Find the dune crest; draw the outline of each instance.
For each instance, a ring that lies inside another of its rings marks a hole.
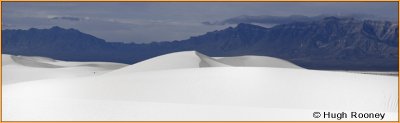
[[[280,59],[271,57],[263,56],[249,56],[227,57],[222,57],[214,58],[203,54],[196,51],[185,51],[183,52],[177,52],[163,55],[152,58],[120,69],[111,72],[106,74],[120,74],[132,72],[139,72],[161,70],[181,69],[190,68],[216,67],[266,67],[287,68],[295,68],[300,69],[301,67],[287,61]]]
[[[224,64],[217,61],[215,59],[202,54],[195,51],[186,51],[182,52],[179,52],[167,54],[156,57],[125,67],[111,72],[106,74],[121,74],[135,72],[153,71],[160,70],[182,69],[187,68],[191,68],[212,67],[229,67],[229,65]]]
[[[69,78],[91,76],[98,75],[126,66],[126,64],[115,63],[103,62],[79,62],[61,61],[43,57],[29,56],[15,56],[6,54],[2,54],[3,81],[3,85],[22,82],[37,80],[49,79],[60,78]]]
[[[227,57],[217,58],[216,60],[219,62],[233,66],[250,67],[267,67],[286,68],[290,68],[303,69],[305,69],[288,61],[281,59],[272,57],[262,56],[237,56],[235,57]]]

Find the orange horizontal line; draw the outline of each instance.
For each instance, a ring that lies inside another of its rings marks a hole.
[[[399,121],[1,121],[1,123],[5,122],[6,123],[36,123],[40,122],[51,123],[75,123],[100,123],[98,122],[105,123],[114,123],[118,122],[129,123],[171,123],[175,122],[180,123],[203,123],[201,122],[208,123],[291,123],[295,122],[320,123],[330,123],[334,122],[347,123],[399,123]]]
[[[303,0],[245,0],[247,1],[239,0],[117,0],[113,1],[109,0],[2,0],[0,1],[7,2],[72,2],[70,1],[75,2],[400,2],[397,0],[305,0],[307,1]]]

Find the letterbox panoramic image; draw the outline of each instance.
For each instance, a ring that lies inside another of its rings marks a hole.
[[[398,121],[398,79],[399,61],[398,2],[2,2],[1,45],[2,59],[2,121],[8,121]]]

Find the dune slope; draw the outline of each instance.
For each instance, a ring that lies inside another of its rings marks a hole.
[[[299,69],[302,68],[292,63],[285,60],[280,59],[271,57],[263,56],[239,56],[237,57],[229,57],[217,58],[218,63],[219,62],[233,66],[253,67],[268,67],[287,68],[295,68]]]
[[[113,71],[106,74],[120,74],[134,72],[152,71],[161,70],[182,69],[187,68],[191,68],[212,67],[228,67],[229,65],[224,64],[217,61],[215,59],[202,54],[195,51],[187,51],[183,52],[180,52],[163,55],[143,61],[123,68]]]
[[[74,62],[62,61],[41,57],[16,56],[9,55],[5,54],[2,54],[2,63],[3,85],[8,84],[27,81],[47,79],[56,78],[69,78],[86,76],[90,76],[99,75],[110,71],[116,69],[126,66],[125,64],[104,62]]]
[[[5,57],[3,64],[3,92],[2,100],[3,120],[8,121],[147,121],[229,121],[237,120],[246,121],[268,121],[272,120],[283,121],[301,120],[305,121],[316,120],[336,120],[334,119],[314,119],[311,114],[316,111],[348,112],[352,111],[363,112],[379,112],[386,113],[385,121],[396,121],[398,108],[398,76],[387,76],[363,74],[335,71],[325,71],[302,69],[287,69],[297,67],[287,62],[276,59],[252,57],[211,58],[196,52],[179,52],[161,56],[132,65],[126,66],[119,69],[108,69],[115,64],[110,63],[90,62],[69,62],[37,58],[22,62],[30,65],[25,65],[15,61],[10,57]],[[37,62],[60,66],[60,68],[38,67]],[[104,70],[104,74],[99,76],[88,74],[95,70]],[[274,65],[259,63],[259,61],[274,61]],[[380,121],[380,119],[342,119],[346,120],[375,120]],[[14,79],[25,78],[16,83]],[[6,83],[13,80],[13,84]]]

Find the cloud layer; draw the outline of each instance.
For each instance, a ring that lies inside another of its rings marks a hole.
[[[58,16],[54,17],[50,17],[49,19],[54,20],[60,20],[75,21],[81,21],[90,19],[88,18],[82,18],[78,17],[66,16]]]
[[[208,21],[202,22],[202,24],[207,25],[223,25],[230,24],[249,23],[257,24],[272,25],[283,24],[287,23],[298,22],[303,22],[319,20],[326,17],[332,16],[344,18],[351,18],[363,20],[363,19],[380,20],[397,21],[390,18],[380,17],[374,15],[358,14],[348,14],[346,15],[328,15],[308,16],[300,15],[280,16],[264,15],[258,16],[254,16],[244,15],[235,17],[220,21],[214,21],[212,22]]]

